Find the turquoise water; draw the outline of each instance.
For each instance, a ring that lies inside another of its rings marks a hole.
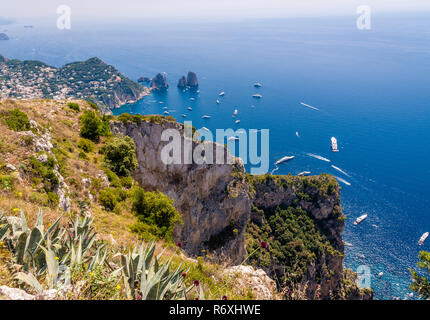
[[[248,21],[199,25],[148,24],[131,22],[112,25],[73,25],[72,31],[64,32],[43,25],[27,30],[18,24],[0,27],[7,28],[11,41],[0,42],[0,53],[11,58],[41,60],[57,66],[97,55],[134,80],[141,76],[153,76],[159,72],[167,72],[170,89],[164,94],[148,96],[138,103],[115,110],[115,115],[123,112],[148,114],[162,113],[164,105],[179,122],[183,113],[198,128],[204,126],[212,130],[219,128],[270,129],[270,164],[290,153],[297,157],[275,173],[283,174],[310,171],[314,174],[325,172],[335,175],[349,182],[350,186],[341,182],[343,209],[348,218],[343,239],[352,245],[346,247],[345,265],[354,269],[360,265],[367,265],[371,268],[373,288],[377,299],[406,298],[410,281],[408,268],[416,266],[419,249],[417,242],[422,233],[430,231],[429,168],[430,114],[430,15],[406,16],[374,16],[371,31],[357,31],[354,17]],[[200,93],[183,93],[176,88],[177,79],[191,70],[199,76]],[[330,139],[337,136],[340,153],[330,152]],[[369,216],[359,227],[351,225],[355,218],[367,212]],[[310,157],[309,152],[332,160],[327,162]],[[232,115],[237,108],[240,125],[235,125]],[[218,106],[216,101],[221,90],[227,93]],[[263,99],[257,101],[251,97],[255,93],[263,94]],[[300,102],[317,107],[319,111],[303,107]],[[258,90],[251,85],[260,81],[264,86]],[[341,168],[347,175],[333,169],[331,164]],[[200,118],[205,114],[213,116],[208,121]],[[430,250],[430,241],[421,248]],[[382,270],[385,274],[379,279],[376,275]]]

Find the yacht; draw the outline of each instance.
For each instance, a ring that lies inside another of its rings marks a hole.
[[[236,120],[235,123],[238,124],[240,123],[240,120]]]
[[[216,103],[219,104],[220,104],[220,100],[216,100]]]
[[[429,232],[427,232],[423,234],[419,240],[418,243],[420,246],[424,244],[425,241],[429,235]]]
[[[275,161],[275,165],[277,165],[284,162],[289,161],[295,158],[295,156],[286,156],[282,158],[276,162]]]
[[[369,215],[365,214],[359,217],[355,220],[354,225],[358,225],[359,224],[367,218],[368,216]]]
[[[238,114],[238,110],[236,109],[235,108],[233,115],[234,116],[236,116]]]
[[[192,108],[190,107],[186,108],[190,111],[192,111]]]
[[[254,83],[254,87],[259,88],[263,87],[262,86],[262,84],[260,83]]]
[[[338,140],[334,137],[332,137],[331,140],[331,147],[333,152],[339,152],[337,141]]]
[[[202,119],[210,119],[211,117],[212,116],[204,115],[203,114]]]
[[[257,99],[261,99],[263,96],[260,94],[255,94],[251,97],[253,97]]]
[[[299,176],[303,176],[311,174],[311,172],[309,171],[303,171],[305,172],[301,172],[297,175]]]
[[[221,97],[225,95],[225,92],[222,92],[218,95]]]

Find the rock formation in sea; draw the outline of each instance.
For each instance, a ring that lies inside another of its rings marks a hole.
[[[187,77],[183,76],[179,79],[178,84],[178,88],[183,89],[186,87],[197,88],[199,84],[198,83],[198,79],[196,73],[189,71]]]
[[[9,37],[4,33],[0,33],[0,40],[9,40]]]
[[[164,90],[168,88],[167,78],[166,76],[161,74],[162,73],[159,73],[152,79],[151,84],[151,89],[154,90]]]

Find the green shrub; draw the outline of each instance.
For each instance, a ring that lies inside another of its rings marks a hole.
[[[97,111],[99,110],[96,104],[93,102],[89,100],[87,100],[87,102],[90,107],[91,108]]]
[[[122,187],[129,189],[133,186],[133,182],[134,182],[133,178],[130,176],[126,176],[128,177],[121,177],[120,180]]]
[[[0,175],[0,189],[7,191],[12,191],[14,188],[14,177],[9,175]]]
[[[106,210],[113,211],[118,202],[118,199],[116,194],[116,190],[111,188],[108,188],[100,192],[99,197],[99,202]]]
[[[80,112],[80,108],[79,104],[71,102],[67,104],[70,109],[77,112]]]
[[[91,140],[83,138],[81,138],[78,143],[78,147],[86,153],[90,153],[94,151],[95,149],[95,145]]]
[[[418,267],[422,270],[416,271],[409,269],[410,270],[413,282],[410,286],[410,289],[418,294],[420,298],[425,299],[430,299],[430,252],[424,251],[419,251],[419,257],[420,261],[418,263]]]
[[[26,113],[23,112],[16,108],[8,112],[5,119],[6,125],[7,125],[9,129],[16,131],[25,131],[30,130],[30,122]]]
[[[58,206],[59,202],[59,196],[56,194],[52,192],[48,192],[47,194],[48,198],[48,205],[52,208],[54,208]]]
[[[137,214],[139,221],[147,224],[156,226],[158,228],[151,231],[151,232],[158,236],[169,238],[171,238],[171,234],[176,224],[182,222],[182,218],[173,205],[174,201],[158,191],[152,192],[146,192],[141,188],[139,187],[135,189],[133,196],[132,210]]]
[[[81,117],[80,119],[81,125],[80,133],[81,137],[88,139],[94,142],[99,142],[103,129],[103,123],[99,116],[93,111],[86,111]]]
[[[102,152],[104,155],[104,163],[106,167],[118,175],[122,177],[126,176],[130,176],[131,171],[137,168],[138,163],[137,162],[135,151],[135,146],[133,140],[129,137],[123,137],[119,136],[121,137],[116,137],[107,142],[107,144],[102,148]]]

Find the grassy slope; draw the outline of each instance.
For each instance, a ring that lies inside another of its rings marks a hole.
[[[75,216],[81,211],[80,202],[87,201],[90,205],[85,210],[95,218],[95,225],[99,238],[124,247],[130,247],[138,241],[138,236],[130,231],[130,226],[136,222],[136,217],[130,212],[131,205],[130,200],[126,201],[116,213],[105,210],[97,201],[97,197],[100,187],[95,186],[102,172],[101,167],[103,156],[98,152],[107,138],[102,139],[93,152],[86,154],[89,159],[83,159],[78,148],[80,123],[79,116],[90,107],[85,101],[74,101],[80,105],[80,112],[74,111],[68,106],[68,101],[40,100],[23,101],[7,100],[0,103],[0,114],[16,108],[26,113],[31,120],[35,120],[39,127],[49,130],[52,140],[54,154],[60,166],[60,170],[69,188],[72,207],[71,212],[66,214],[56,206],[48,206],[37,200],[45,193],[39,181],[34,181],[31,176],[23,175],[20,182],[16,177],[16,173],[12,172],[6,168],[6,164],[11,164],[18,168],[23,165],[27,166],[31,156],[35,154],[32,145],[26,145],[22,138],[22,133],[10,130],[0,116],[0,175],[15,176],[13,190],[7,190],[0,188],[0,209],[6,216],[18,216],[17,208],[21,208],[26,214],[29,224],[33,224],[40,206],[44,210],[44,224],[52,223],[60,215],[64,215],[63,222]],[[225,294],[230,298],[243,299],[249,299],[254,298],[249,288],[236,288],[234,282],[226,280],[222,274],[223,267],[209,262],[209,258],[205,253],[197,260],[187,258],[174,244],[158,240],[158,252],[166,248],[166,257],[172,257],[173,265],[185,264],[189,268],[188,277],[190,285],[194,279],[199,280],[205,289],[205,293],[208,298],[218,299]],[[12,275],[6,265],[8,258],[8,252],[4,250],[0,254],[0,285],[10,284]],[[93,182],[88,190],[82,187],[82,178],[89,178]],[[94,201],[89,201],[89,190],[93,190]]]

